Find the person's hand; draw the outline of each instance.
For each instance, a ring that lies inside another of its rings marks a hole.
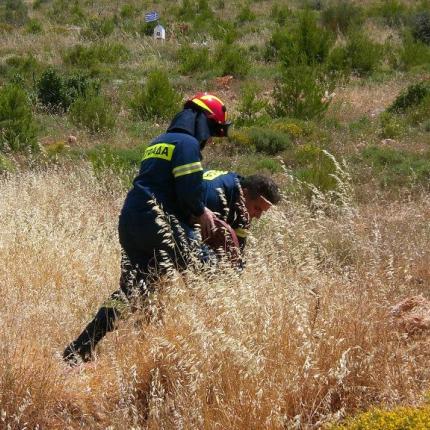
[[[198,217],[197,216],[197,221],[200,225],[202,238],[204,240],[210,237],[213,230],[215,229],[214,218],[216,218],[215,214],[209,209],[205,207],[203,214]]]

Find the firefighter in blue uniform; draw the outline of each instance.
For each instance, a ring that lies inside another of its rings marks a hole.
[[[71,364],[91,360],[96,345],[107,333],[115,328],[115,323],[128,305],[131,298],[136,295],[145,297],[151,292],[154,283],[165,270],[165,265],[160,264],[167,259],[179,270],[185,268],[189,261],[188,257],[193,250],[202,261],[206,258],[205,250],[197,240],[190,221],[192,219],[200,225],[202,237],[208,237],[214,226],[214,214],[204,204],[202,196],[203,174],[201,149],[215,136],[222,137],[227,135],[229,124],[225,106],[221,100],[212,94],[198,93],[186,102],[182,111],[175,116],[166,132],[153,140],[145,150],[139,172],[125,200],[119,219],[119,238],[122,250],[120,287],[101,308],[77,339],[68,345],[63,353],[63,358]]]
[[[270,178],[262,175],[241,176],[234,172],[221,171],[217,170],[206,170],[203,174],[203,198],[205,205],[213,211],[217,217],[223,220],[233,228],[238,238],[241,251],[243,251],[246,243],[246,239],[251,221],[258,218],[273,205],[278,203],[281,198],[278,187],[274,181]]]

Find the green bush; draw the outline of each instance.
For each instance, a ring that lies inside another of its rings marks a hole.
[[[382,17],[386,25],[393,27],[398,27],[407,22],[408,20],[409,11],[408,10],[404,3],[397,0],[384,0],[382,3],[377,5],[374,9],[375,15]]]
[[[90,133],[107,132],[113,129],[115,125],[115,115],[112,108],[112,103],[101,95],[91,95],[86,97],[78,97],[70,107],[69,113],[71,121],[76,125],[87,129]]]
[[[347,55],[350,60],[351,67],[353,72],[360,76],[365,76],[370,74],[376,70],[381,60],[382,49],[380,45],[374,43],[361,32],[356,32],[350,35],[346,48]]]
[[[308,10],[300,14],[298,24],[290,29],[286,30],[285,29],[277,30],[273,33],[271,38],[266,47],[266,59],[277,58],[281,60],[284,64],[287,67],[299,64],[313,65],[323,63],[326,59],[329,53],[330,48],[333,42],[333,38],[330,32],[318,26],[316,18],[314,14]]]
[[[428,94],[415,109],[411,109],[407,114],[407,119],[408,123],[414,126],[418,126],[422,124],[424,125],[424,130],[429,131],[428,128],[430,116],[430,94]]]
[[[411,25],[412,29],[412,33],[415,39],[416,40],[426,44],[430,46],[430,10],[420,12],[413,16]]]
[[[20,26],[26,23],[28,19],[28,12],[27,7],[23,0],[5,0],[3,6],[0,6],[0,16],[1,20],[11,25],[16,26]]]
[[[100,38],[101,39],[110,36],[114,32],[115,28],[115,19],[112,17],[104,17],[100,18],[94,18],[90,19],[88,23],[88,27],[81,31],[81,37],[89,39],[96,39]]]
[[[275,3],[272,7],[271,11],[271,15],[272,20],[282,27],[286,25],[292,14],[291,10],[286,5],[282,4]]]
[[[282,77],[276,81],[273,93],[273,104],[271,108],[271,113],[276,117],[293,117],[301,119],[310,119],[321,116],[327,109],[329,104],[325,97],[328,86],[319,70],[309,66],[299,65],[301,66],[290,67],[284,70]]]
[[[291,147],[291,143],[288,135],[279,131],[268,128],[257,127],[253,127],[249,129],[248,134],[251,144],[257,152],[261,152],[270,155],[274,155]]]
[[[113,148],[105,145],[93,147],[85,154],[91,163],[94,172],[97,178],[103,179],[106,175],[108,176],[112,174],[120,178],[123,185],[128,189],[131,185],[132,181],[135,176],[141,162],[145,147],[139,146],[132,149]]]
[[[410,33],[406,33],[403,38],[403,43],[401,49],[400,47],[399,64],[400,68],[404,70],[409,70],[414,67],[423,66],[430,66],[430,47],[420,41],[416,41]]]
[[[27,94],[22,89],[15,85],[10,85],[0,88],[0,151],[10,150],[14,151],[29,150],[35,150],[38,148],[36,136],[36,127],[34,122],[30,103]]]
[[[39,74],[41,66],[35,58],[31,55],[27,56],[14,56],[7,58],[4,64],[0,66],[0,76],[3,76],[7,81],[11,81],[20,76],[20,79],[32,84],[34,79],[35,75]]]
[[[81,7],[79,0],[54,0],[50,6],[48,13],[48,17],[53,21],[57,23],[62,25],[67,24],[71,24],[78,25],[83,23],[86,19],[86,13]]]
[[[41,23],[36,19],[32,19],[28,21],[26,25],[26,32],[32,34],[39,34],[43,33],[43,28]]]
[[[241,89],[241,96],[238,109],[239,111],[239,115],[234,122],[236,126],[248,126],[256,124],[264,120],[264,116],[265,110],[267,106],[267,102],[259,97],[259,86],[252,83],[249,83],[244,85]]]
[[[269,155],[274,155],[291,147],[291,142],[289,136],[283,132],[265,127],[253,127],[232,132],[228,140],[243,150],[262,153]]]
[[[46,107],[52,111],[63,112],[67,111],[70,105],[79,97],[85,97],[89,92],[98,93],[100,87],[99,83],[82,74],[77,74],[66,77],[54,69],[48,68],[41,76],[36,85],[38,100]]]
[[[362,152],[363,159],[371,165],[374,172],[380,180],[381,186],[404,186],[413,183],[420,183],[428,186],[430,182],[430,152],[422,153],[414,153],[405,151],[401,151],[391,148],[384,148],[373,146],[365,148]]]
[[[121,7],[120,14],[121,18],[126,19],[130,19],[134,17],[134,16],[138,14],[138,10],[134,5],[130,4],[125,4]]]
[[[254,21],[256,18],[256,16],[252,11],[249,6],[249,4],[244,4],[246,5],[243,5],[238,14],[236,18],[237,25],[238,24],[242,24],[248,22]]]
[[[337,47],[332,50],[327,61],[327,69],[331,72],[335,72],[346,75],[353,73],[359,76],[367,76],[376,70],[380,63],[383,50],[381,46],[371,41],[367,36],[360,32],[356,31],[349,35],[348,41],[344,47]]]
[[[129,57],[129,50],[123,45],[119,43],[102,43],[100,44],[94,44],[90,46],[76,45],[65,52],[63,56],[63,59],[66,64],[83,68],[89,68],[99,63],[114,64],[127,60]]]
[[[130,102],[130,106],[135,115],[140,119],[158,119],[156,118],[166,119],[170,117],[178,111],[181,97],[171,85],[165,72],[161,70],[154,70],[149,75],[146,84],[136,92]]]
[[[418,105],[422,102],[424,98],[430,94],[430,85],[427,81],[423,81],[416,84],[413,84],[407,87],[406,90],[402,91],[400,95],[396,97],[392,104],[387,108],[387,111],[393,113],[404,113],[409,109]]]
[[[220,75],[232,75],[239,78],[245,77],[248,73],[250,68],[250,64],[247,52],[244,48],[238,46],[233,43],[224,42],[218,46],[215,55],[215,62],[218,66],[217,68]]]
[[[333,161],[322,148],[312,144],[306,144],[298,149],[295,154],[295,160],[297,167],[294,171],[294,175],[300,180],[309,184],[311,184],[323,192],[334,190],[337,186],[337,181],[333,176],[336,172],[336,167]]]
[[[345,0],[338,0],[330,3],[329,7],[323,10],[321,16],[323,25],[327,28],[334,32],[339,32],[346,34],[351,28],[356,27],[362,24],[364,20],[364,14],[362,9],[349,1]]]
[[[379,121],[380,119],[380,127],[381,125],[380,135],[382,138],[386,138],[393,139],[399,137],[405,133],[406,126],[405,121],[401,118],[395,115],[391,114],[387,112],[383,112],[380,116]]]
[[[184,45],[179,49],[178,54],[178,58],[180,62],[180,72],[185,74],[197,72],[203,72],[208,70],[211,68],[211,64],[209,54],[209,49],[206,47],[196,47],[188,45]]]
[[[8,158],[0,153],[0,174],[8,172],[12,172],[15,170],[15,166],[13,162]]]

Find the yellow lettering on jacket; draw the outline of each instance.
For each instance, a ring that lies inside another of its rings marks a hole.
[[[203,179],[206,180],[212,180],[220,176],[228,173],[228,171],[210,170],[203,172]]]
[[[145,151],[142,160],[145,160],[149,158],[158,158],[163,159],[169,161],[172,159],[174,148],[175,150],[175,145],[166,143],[159,143],[149,146]]]

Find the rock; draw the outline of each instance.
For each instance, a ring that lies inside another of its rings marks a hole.
[[[225,89],[229,89],[232,81],[233,81],[233,76],[231,75],[225,75],[227,76],[217,77],[216,77],[214,81],[217,86]]]
[[[69,135],[67,139],[67,143],[70,145],[73,145],[77,143],[77,137],[73,135]]]
[[[399,330],[411,334],[430,330],[430,301],[421,295],[408,297],[392,307],[390,313],[393,318],[395,324]]]

